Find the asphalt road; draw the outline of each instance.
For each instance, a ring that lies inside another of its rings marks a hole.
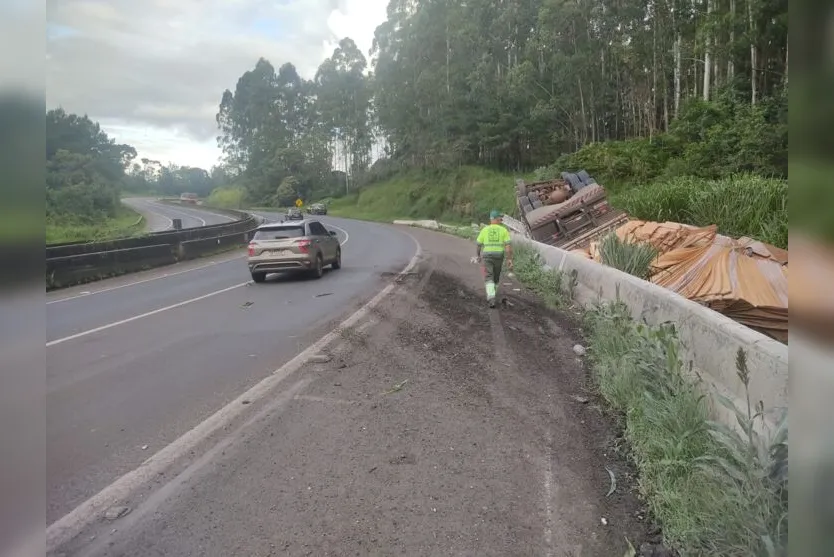
[[[401,270],[414,255],[417,246],[408,235],[377,225],[325,217],[320,220],[336,229],[343,246],[343,267],[318,280],[272,275],[265,284],[252,285],[242,251],[48,293],[46,302],[47,422],[47,524],[52,523],[191,428],[290,359],[381,288],[387,274]]]
[[[207,209],[175,206],[159,202],[150,198],[123,198],[121,202],[145,216],[146,229],[149,233],[173,229],[173,219],[181,219],[183,228],[191,228],[234,221],[234,218]]]
[[[571,349],[580,340],[579,325],[570,316],[551,312],[509,278],[499,286],[509,302],[492,311],[486,307],[479,268],[467,262],[474,251],[471,242],[433,232],[327,219],[348,231],[344,268],[318,281],[270,283],[244,287],[48,348],[48,486],[51,522],[98,489],[103,490],[47,530],[48,555],[70,557],[201,557],[418,555],[599,557],[625,555],[629,541],[639,547],[648,529],[639,520],[646,512],[633,494],[632,470],[619,451],[615,431],[588,388],[584,363]],[[92,303],[103,312],[118,297],[134,298],[133,305],[102,317],[98,323],[154,306],[141,302],[146,286],[137,285],[47,306],[49,314]],[[236,284],[246,272],[239,260],[156,281],[155,292],[186,278],[198,287],[213,274],[228,280],[203,286],[202,291]],[[405,272],[381,281],[381,273],[402,270],[416,249],[408,233],[421,247]],[[281,363],[325,331],[333,331],[282,367]],[[357,313],[350,312],[386,282],[385,288]],[[337,313],[352,315],[334,331]],[[51,338],[71,332],[65,323]],[[618,481],[612,492],[609,471]]]

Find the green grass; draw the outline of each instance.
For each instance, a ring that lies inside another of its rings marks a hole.
[[[634,218],[661,222],[670,221],[700,226],[717,225],[720,233],[733,237],[748,236],[787,249],[788,237],[788,186],[785,180],[766,178],[749,174],[741,174],[718,180],[708,180],[688,176],[659,181],[643,186],[633,188],[612,197],[612,203],[625,211]]]
[[[604,264],[647,281],[650,274],[652,262],[657,258],[657,250],[650,244],[646,243],[621,241],[615,233],[608,233],[601,241],[599,246],[601,262]]]
[[[736,413],[741,433],[710,421],[710,407],[699,387],[684,370],[680,355],[680,343],[672,325],[652,326],[639,325],[631,320],[628,308],[620,302],[604,302],[584,312],[584,323],[593,378],[600,393],[622,421],[631,456],[639,471],[639,487],[654,516],[662,526],[666,543],[684,555],[736,556],[747,555],[777,556],[785,548],[787,537],[787,437],[786,420],[771,438],[755,435],[752,425],[760,416],[761,409]],[[562,274],[542,269],[538,255],[531,249],[518,244],[515,248],[516,274],[525,285],[544,296],[547,302],[558,307],[567,304],[571,293]],[[741,352],[737,366],[740,380],[747,386],[750,374]]]
[[[439,172],[417,171],[405,172],[385,181],[365,187],[357,193],[333,200],[328,209],[331,215],[368,220],[389,222],[396,219],[434,219],[449,223],[460,224],[486,221],[489,211],[494,208],[511,213],[515,209],[514,176],[478,167],[463,167],[457,170]]]
[[[87,242],[129,237],[144,233],[144,221],[138,213],[122,205],[116,217],[95,223],[83,223],[67,221],[46,221],[46,235],[45,239],[47,244],[70,242]]]

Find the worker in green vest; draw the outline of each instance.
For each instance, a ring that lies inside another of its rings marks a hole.
[[[477,245],[476,259],[481,264],[484,276],[487,299],[489,306],[494,308],[496,304],[496,296],[502,268],[506,256],[509,270],[513,270],[511,238],[507,229],[502,223],[502,212],[493,209],[490,214],[490,224],[481,229],[476,241]]]

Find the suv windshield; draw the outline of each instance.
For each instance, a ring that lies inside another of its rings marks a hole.
[[[253,236],[253,240],[275,240],[301,237],[305,235],[303,226],[285,226],[283,227],[279,227],[258,229]]]

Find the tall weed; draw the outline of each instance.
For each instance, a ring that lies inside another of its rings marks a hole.
[[[638,242],[629,242],[621,240],[615,233],[609,233],[600,241],[600,255],[602,263],[645,280],[650,276],[652,262],[657,258],[658,252],[651,244]]]
[[[632,449],[632,456],[640,471],[639,485],[654,515],[662,525],[666,543],[684,555],[736,556],[759,555],[774,557],[783,555],[787,533],[787,485],[786,481],[787,437],[786,422],[772,437],[764,438],[755,433],[752,423],[762,412],[738,413],[742,434],[710,420],[710,407],[700,388],[685,372],[679,353],[680,345],[673,325],[646,326],[633,323],[626,305],[618,301],[600,304],[586,313],[585,322],[591,363],[600,394],[623,416],[626,435]],[[746,364],[740,365],[747,377]]]
[[[705,180],[689,176],[660,181],[628,191],[615,197],[614,203],[633,217],[644,220],[680,222],[697,226],[717,225],[720,233],[734,237],[748,236],[787,249],[788,231],[788,190],[787,181],[746,174],[741,174],[718,180]]]

